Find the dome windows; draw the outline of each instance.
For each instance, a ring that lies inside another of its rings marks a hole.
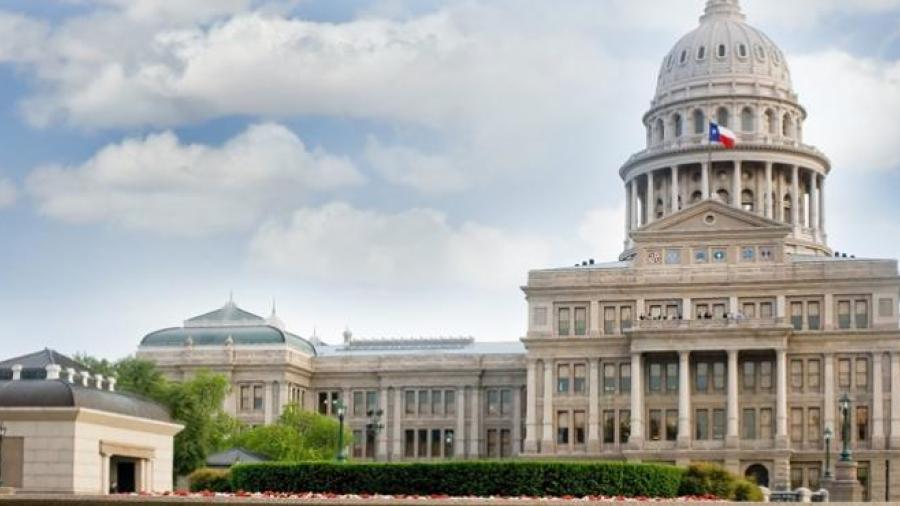
[[[717,56],[720,58],[725,58],[727,54],[727,48],[725,44],[719,44],[717,48]]]
[[[688,52],[687,49],[683,49],[685,50],[682,50],[680,58],[680,64],[682,64],[682,65],[686,63],[687,59]]]
[[[765,130],[768,134],[772,135],[776,135],[776,124],[775,113],[770,109],[768,109],[765,114],[765,122],[766,120]]]
[[[751,108],[745,107],[741,113],[741,128],[743,132],[751,132],[755,131],[755,121],[754,114]]]
[[[772,49],[772,56],[773,62],[776,66],[780,65],[781,62],[781,58],[777,49]]]
[[[680,138],[683,134],[683,120],[681,114],[675,114],[673,118],[674,129],[675,137]]]
[[[706,123],[705,116],[702,110],[696,109],[693,113],[694,133],[699,135],[705,133],[706,129]]]
[[[701,60],[699,61],[705,60],[706,56],[706,50],[705,46],[702,46],[698,48],[697,56],[697,60]]]
[[[748,50],[746,44],[742,43],[738,45],[738,56],[743,59],[746,59],[748,56]]]
[[[673,54],[669,54],[669,56],[667,57],[665,65],[666,65],[667,69],[671,69],[673,62]]]
[[[665,128],[664,123],[662,119],[656,119],[655,136],[655,141],[658,143],[662,143],[665,139]]]
[[[756,45],[755,48],[756,56],[759,61],[764,61],[766,60],[766,56],[764,48],[760,45]]]
[[[721,107],[717,110],[716,117],[716,121],[718,125],[723,126],[727,128],[729,125],[730,115],[728,109],[724,108],[725,107]]]
[[[788,114],[783,115],[782,128],[782,135],[787,138],[793,138],[794,132],[794,125],[793,118]]]

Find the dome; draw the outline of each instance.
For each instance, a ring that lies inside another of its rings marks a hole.
[[[751,94],[794,99],[789,69],[782,52],[768,36],[745,22],[738,0],[708,0],[704,14],[700,19],[700,26],[680,39],[664,59],[659,74],[655,105],[678,99],[743,91]]]

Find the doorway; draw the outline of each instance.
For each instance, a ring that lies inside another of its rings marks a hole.
[[[756,464],[748,467],[745,472],[745,477],[753,481],[758,485],[764,487],[769,487],[769,474],[768,470],[764,465]]]
[[[109,492],[115,494],[122,494],[133,493],[137,491],[137,461],[134,459],[115,456],[110,459],[110,483]]]

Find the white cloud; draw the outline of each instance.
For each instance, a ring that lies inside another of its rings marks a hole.
[[[577,230],[578,236],[584,243],[590,247],[590,253],[602,262],[616,259],[623,250],[625,227],[625,208],[623,204],[615,208],[599,208],[591,210],[584,216]]]
[[[750,14],[760,23],[789,27],[795,30],[799,27],[812,28],[830,16],[852,14],[873,14],[896,9],[900,9],[900,0],[792,0],[788,2],[779,2],[771,0],[743,0],[742,4],[745,12]]]
[[[269,212],[293,205],[309,191],[331,189],[360,183],[364,180],[350,161],[318,150],[309,150],[297,136],[283,126],[272,124],[253,125],[220,147],[182,143],[171,131],[129,140],[104,147],[91,158],[78,166],[47,166],[36,169],[26,180],[27,190],[35,198],[41,213],[62,220],[77,223],[107,223],[125,228],[175,235],[207,235],[225,231],[246,229],[253,226]]]
[[[370,137],[366,144],[365,155],[366,160],[376,168],[386,180],[392,183],[410,187],[427,192],[437,192],[457,190],[464,188],[467,184],[466,176],[462,174],[459,168],[465,166],[465,162],[442,154],[429,154],[408,146],[386,146],[376,138]]]
[[[17,199],[17,190],[13,183],[5,179],[0,179],[0,209],[13,206]]]
[[[363,210],[338,201],[319,208],[298,209],[287,223],[271,222],[262,227],[250,245],[252,263],[259,268],[293,275],[312,280],[350,284],[373,284],[387,288],[416,286],[425,289],[449,285],[470,286],[486,289],[506,290],[523,283],[528,269],[547,264],[548,248],[540,238],[512,234],[479,223],[450,224],[444,215],[431,209],[414,209],[393,213]]]
[[[855,57],[839,50],[821,53],[795,56],[791,58],[797,88],[801,95],[800,99],[810,112],[804,131],[805,142],[820,146],[833,161],[836,169],[857,171],[894,169],[900,165],[900,153],[896,141],[899,136],[897,119],[900,115],[900,61],[886,61]]]

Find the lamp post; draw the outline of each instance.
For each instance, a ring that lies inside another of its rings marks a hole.
[[[827,480],[832,479],[831,467],[830,462],[831,444],[833,437],[833,433],[830,427],[826,427],[824,434],[824,438],[826,450],[825,457],[825,467],[824,474],[823,478]]]
[[[334,409],[338,416],[339,424],[338,444],[337,461],[342,462],[346,460],[346,457],[344,445],[344,420],[346,407],[341,398],[334,401]]]
[[[850,424],[850,398],[845,392],[839,401],[840,412],[842,420],[842,425],[841,429],[842,437],[842,451],[840,455],[840,462],[848,462],[852,461],[852,454],[850,448],[851,429]]]
[[[370,433],[373,444],[376,439],[379,432],[384,429],[385,426],[381,422],[383,411],[382,409],[369,409],[366,414],[369,420],[366,426],[367,440]],[[377,460],[377,451],[373,451],[372,454],[375,455],[375,459]]]
[[[3,461],[2,456],[2,448],[3,440],[6,434],[6,427],[4,423],[0,421],[0,487],[4,486],[3,485],[2,476],[2,465]]]

